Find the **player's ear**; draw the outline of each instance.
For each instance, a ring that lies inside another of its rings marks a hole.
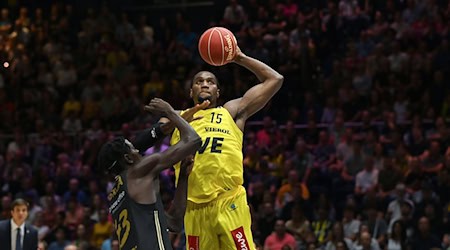
[[[217,89],[217,98],[221,97],[220,96],[220,89]]]
[[[125,160],[128,164],[132,164],[133,162],[132,156],[129,154],[124,154],[124,158]]]
[[[190,98],[192,98],[193,97],[192,88],[190,90],[189,96],[190,94]]]

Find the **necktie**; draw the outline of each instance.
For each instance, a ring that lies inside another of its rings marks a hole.
[[[17,230],[16,245],[16,250],[22,250],[21,239],[21,230],[19,227]]]

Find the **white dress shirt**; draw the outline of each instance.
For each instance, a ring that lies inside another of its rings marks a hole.
[[[17,228],[19,228],[19,227],[11,218],[11,250],[16,250],[16,242],[17,232]],[[21,233],[21,244],[23,250],[23,245],[25,230],[25,223],[22,223],[21,227],[20,225]]]

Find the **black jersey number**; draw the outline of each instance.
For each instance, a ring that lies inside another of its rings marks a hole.
[[[218,124],[221,123],[222,119],[222,114],[218,113],[220,114],[216,114],[215,112],[212,112],[211,115],[211,123],[215,123],[214,122]]]
[[[131,226],[130,222],[128,218],[128,209],[124,209],[120,212],[119,217],[119,221],[115,220],[115,222],[116,234],[119,240],[120,248],[121,249],[122,249],[126,242],[129,236]]]

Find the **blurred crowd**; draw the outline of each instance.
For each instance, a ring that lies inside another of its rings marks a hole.
[[[358,249],[418,249],[450,249],[450,149],[449,32],[450,4],[443,0],[284,0],[231,0],[219,14],[204,22],[208,26],[225,26],[235,33],[240,47],[245,53],[267,63],[285,76],[285,85],[269,104],[254,117],[261,125],[247,126],[244,144],[245,184],[252,213],[254,238],[261,249],[322,249],[327,250]],[[110,249],[115,243],[112,223],[108,215],[106,195],[114,183],[96,170],[96,154],[101,144],[119,134],[132,138],[136,131],[149,126],[158,118],[144,112],[142,106],[153,97],[161,97],[178,109],[190,107],[188,92],[192,76],[200,69],[211,69],[221,82],[223,101],[240,96],[258,81],[251,73],[234,65],[211,68],[201,61],[197,51],[197,39],[203,30],[192,24],[204,16],[189,17],[181,11],[151,22],[146,13],[113,12],[105,5],[98,9],[77,9],[68,4],[53,4],[50,9],[5,8],[0,11],[0,166],[1,218],[9,218],[10,200],[21,196],[31,203],[29,222],[38,228],[40,240],[52,250],[73,242],[81,249]],[[162,197],[168,207],[173,195],[173,171],[162,172]],[[184,242],[182,235],[173,235],[175,249],[182,249]],[[165,150],[168,143],[165,139],[146,153]]]

